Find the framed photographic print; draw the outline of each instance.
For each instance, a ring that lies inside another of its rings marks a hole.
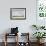
[[[26,19],[26,8],[10,8],[10,19],[15,20],[22,20]]]

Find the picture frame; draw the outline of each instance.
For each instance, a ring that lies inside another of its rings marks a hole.
[[[26,8],[10,8],[10,19],[13,20],[25,20],[26,18]]]

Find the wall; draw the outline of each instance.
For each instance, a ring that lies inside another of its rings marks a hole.
[[[0,0],[0,34],[2,34],[6,32],[10,32],[9,28],[13,27],[17,27],[15,26],[19,27],[19,32],[29,32],[30,34],[30,36],[32,36],[32,32],[33,32],[31,28],[32,23],[33,24],[36,24],[36,0]],[[26,20],[10,20],[10,8],[26,8]]]

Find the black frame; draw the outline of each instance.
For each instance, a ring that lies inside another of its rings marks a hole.
[[[13,20],[25,20],[26,18],[26,8],[10,8],[10,19]],[[25,18],[12,18],[12,9],[24,9],[25,11]]]

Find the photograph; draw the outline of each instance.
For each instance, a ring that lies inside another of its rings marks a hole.
[[[10,8],[10,19],[15,20],[22,20],[26,19],[26,8]]]

